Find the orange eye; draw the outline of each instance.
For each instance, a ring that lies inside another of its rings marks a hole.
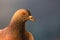
[[[24,11],[22,14],[25,15]]]

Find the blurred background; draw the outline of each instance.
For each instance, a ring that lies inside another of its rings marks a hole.
[[[36,20],[33,24],[31,21],[28,21],[26,24],[26,29],[31,32],[34,36],[34,39],[37,40],[60,40],[60,0],[0,0],[0,28],[2,28],[6,27],[9,23],[11,18],[15,11],[21,8],[25,8],[31,11],[32,15],[36,18]]]

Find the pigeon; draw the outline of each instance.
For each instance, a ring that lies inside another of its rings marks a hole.
[[[9,22],[8,26],[4,27],[6,28],[0,29],[0,40],[34,40],[34,38],[31,32],[28,32],[25,27],[25,23],[29,20],[34,21],[35,20],[31,14],[31,12],[27,9],[23,9],[25,8],[21,9],[20,9],[16,11],[12,17],[10,22]]]

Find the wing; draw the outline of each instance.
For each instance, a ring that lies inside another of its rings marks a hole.
[[[33,33],[27,32],[26,33],[27,37],[28,35],[29,40],[34,40],[34,38],[32,34]]]

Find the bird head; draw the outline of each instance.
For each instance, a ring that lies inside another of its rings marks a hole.
[[[16,11],[14,16],[13,17],[14,20],[17,21],[22,22],[20,21],[25,22],[29,20],[34,21],[35,20],[31,14],[29,10],[25,9],[20,9]]]
[[[28,21],[29,20],[34,22],[35,20],[31,14],[31,12],[29,10],[25,9],[20,9],[21,14],[20,12],[21,17],[25,20],[23,21]]]

